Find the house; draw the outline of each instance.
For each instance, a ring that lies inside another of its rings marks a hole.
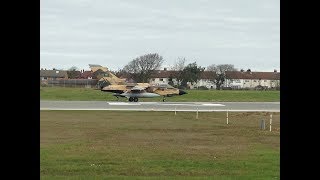
[[[192,86],[190,84],[190,88],[192,89],[200,87],[205,87],[209,89],[216,89],[216,85],[214,84],[212,80],[215,78],[216,74],[213,72],[207,71],[203,71],[200,75],[200,79],[196,84]]]
[[[93,79],[93,75],[92,71],[90,71],[80,70],[80,74],[79,79]]]
[[[172,82],[174,86],[178,84],[176,77],[178,73],[177,71],[167,70],[165,67],[164,70],[157,70],[152,73],[150,79],[149,83],[154,84],[169,84],[169,82]]]
[[[225,72],[226,76],[226,80],[224,84],[224,87],[230,87],[234,89],[238,89],[247,88],[251,89],[261,86],[259,87],[272,88],[279,88],[280,86],[280,73],[275,70],[273,71],[275,72],[253,72],[249,69],[246,71],[242,71],[244,70],[238,71],[227,71]]]
[[[64,79],[68,79],[68,76],[67,71],[52,69],[54,70],[45,70],[41,69],[40,72],[40,80],[55,80]]]
[[[169,84],[169,82],[172,82],[173,85],[178,85],[177,77],[178,73],[177,71],[167,70],[165,67],[164,70],[158,70],[153,72],[155,73],[152,73],[149,83],[154,84]],[[200,80],[195,84],[187,83],[191,90],[192,89],[202,86],[204,86],[208,88],[209,89],[214,89],[216,88],[215,84],[209,79],[213,79],[215,75],[214,73],[207,71],[203,71],[200,76]]]

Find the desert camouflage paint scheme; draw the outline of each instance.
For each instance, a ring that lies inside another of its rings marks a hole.
[[[98,83],[100,84],[104,84],[106,86],[102,87],[101,86],[101,91],[114,93],[113,95],[117,97],[124,97],[128,98],[130,102],[135,101],[133,102],[137,102],[139,98],[149,98],[154,97],[163,96],[163,101],[165,101],[165,97],[170,97],[170,96],[187,94],[185,91],[175,88],[167,84],[160,84],[138,83],[126,83],[124,79],[121,79],[116,76],[110,72],[107,68],[96,65],[93,69],[90,65],[90,68],[95,71],[99,70],[99,67],[101,67],[100,69],[104,71],[106,76],[101,78]]]
[[[130,103],[132,101],[138,102],[138,98],[148,98],[160,96],[163,96],[163,101],[165,101],[165,97],[169,97],[177,95],[181,95],[186,94],[186,92],[182,90],[173,87],[167,84],[156,85],[145,83],[142,85],[138,83],[137,82],[135,86],[129,85],[109,85],[101,89],[101,91],[109,92],[113,92],[114,94],[113,95],[117,97],[125,97],[129,98]]]

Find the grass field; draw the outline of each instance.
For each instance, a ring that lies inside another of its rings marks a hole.
[[[165,99],[168,101],[175,101],[188,102],[200,101],[205,102],[210,101],[233,102],[231,101],[250,102],[280,102],[280,91],[247,91],[225,90],[221,91],[213,90],[187,90],[188,94],[181,96],[169,97]],[[90,100],[103,101],[115,101],[116,97],[112,96],[112,93],[108,93],[88,88],[75,88],[53,87],[40,87],[40,100],[77,100],[86,101]],[[156,98],[140,98],[139,101],[162,101],[162,97],[158,97]],[[120,101],[127,101],[127,98],[121,98]]]
[[[179,113],[175,116],[173,112],[136,112],[88,111],[40,111],[40,171],[41,179],[179,179],[279,179],[280,171],[280,113],[273,113],[273,128],[271,133],[268,125],[266,130],[259,130],[259,120],[264,119],[269,123],[269,116],[264,113],[253,112],[249,113],[229,113],[229,125],[226,125],[225,112],[199,113],[199,120],[195,119],[196,114],[192,112]]]

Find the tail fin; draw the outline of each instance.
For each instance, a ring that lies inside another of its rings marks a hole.
[[[101,81],[105,81],[109,83],[107,84],[116,85],[123,85],[125,84],[125,80],[123,79],[118,78],[118,77],[109,71],[107,67],[102,67],[101,65],[97,65],[89,64],[90,68],[92,72],[93,73],[99,70],[103,72],[104,74],[104,75],[99,81],[99,82]]]

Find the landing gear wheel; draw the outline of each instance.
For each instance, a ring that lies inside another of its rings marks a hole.
[[[129,102],[133,102],[134,98],[132,97],[130,97],[129,100]]]
[[[165,96],[163,96],[163,102],[165,102]]]
[[[136,102],[138,102],[138,98],[136,97],[134,97],[133,101]]]

